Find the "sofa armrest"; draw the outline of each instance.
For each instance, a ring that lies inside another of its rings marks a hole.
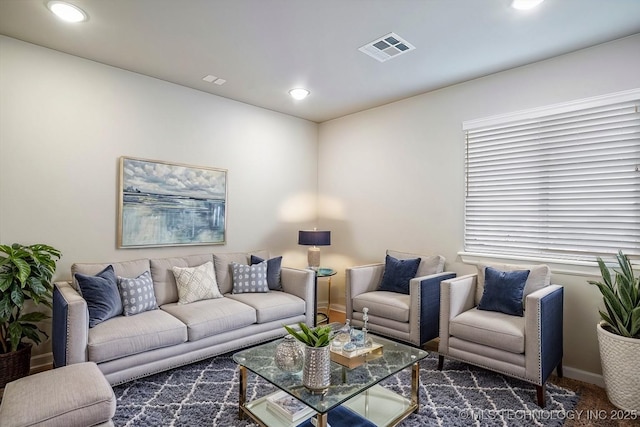
[[[544,384],[554,368],[560,364],[563,356],[563,302],[564,288],[559,285],[551,285],[527,295],[525,299],[525,352],[526,356],[525,365],[527,378],[539,385]]]
[[[353,304],[352,302],[353,298],[363,293],[375,291],[381,282],[384,271],[385,263],[371,264],[347,268],[345,273],[346,275],[345,287],[346,295],[346,317],[352,321]]]
[[[449,321],[461,313],[475,307],[475,297],[477,282],[477,274],[471,274],[440,281],[441,292],[440,297],[441,301],[440,308],[440,316],[439,333],[440,339],[438,351],[442,354],[448,354]]]
[[[87,351],[89,324],[87,304],[80,294],[72,287],[70,282],[54,282],[52,330],[52,346],[54,361],[54,367],[58,367],[87,361]]]
[[[284,292],[297,296],[306,302],[306,324],[310,326],[315,325],[315,300],[316,296],[315,291],[315,272],[307,269],[296,269],[285,267],[281,268],[281,283]]]
[[[439,332],[440,292],[440,284],[442,280],[450,279],[456,277],[456,273],[452,272],[444,272],[412,279],[411,278],[409,287],[410,295],[410,317],[409,317],[411,336],[411,341],[420,345],[438,336]]]

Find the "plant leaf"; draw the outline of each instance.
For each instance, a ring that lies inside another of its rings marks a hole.
[[[29,312],[29,313],[22,314],[18,320],[20,322],[37,322],[48,319],[51,317],[41,312]]]

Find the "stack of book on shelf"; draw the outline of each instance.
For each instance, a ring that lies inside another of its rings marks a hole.
[[[279,391],[267,397],[266,401],[268,409],[284,418],[286,420],[290,422],[295,422],[301,420],[314,414],[315,411],[294,397],[283,391]]]

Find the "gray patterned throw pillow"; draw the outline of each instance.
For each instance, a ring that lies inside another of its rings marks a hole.
[[[128,278],[118,277],[117,280],[123,307],[123,315],[130,316],[158,308],[155,296],[152,278],[148,270],[136,278]]]
[[[262,263],[251,265],[245,265],[232,262],[233,292],[234,294],[245,293],[268,292],[269,290],[267,279],[267,261],[260,262]]]

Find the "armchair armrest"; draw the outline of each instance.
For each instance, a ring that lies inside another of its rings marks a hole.
[[[455,272],[443,272],[435,274],[411,279],[409,287],[410,295],[410,321],[411,341],[421,345],[439,335],[439,325],[441,281],[457,277]]]
[[[86,302],[78,292],[72,287],[70,282],[54,282],[53,303],[52,334],[52,346],[54,361],[54,367],[58,367],[87,361],[87,350],[89,326],[88,311]]]
[[[551,285],[530,294],[525,299],[525,332],[526,376],[532,381],[539,385],[544,384],[554,368],[560,364],[563,356],[563,287],[559,285]]]
[[[306,319],[305,321],[307,325],[314,325],[315,319],[315,273],[311,270],[306,270],[283,267],[281,270],[281,283],[284,292],[297,296],[305,301],[306,305]]]
[[[363,293],[368,292],[375,291],[382,280],[385,264],[383,263],[372,264],[346,268],[346,280],[345,284],[346,296],[346,315],[348,319],[352,319],[353,306],[352,301],[353,298]]]
[[[477,283],[477,274],[472,274],[445,280],[440,282],[440,289],[441,293],[440,298],[441,302],[440,306],[439,333],[440,340],[438,351],[442,354],[448,354],[449,321],[458,315],[474,307],[475,305],[475,298]]]

